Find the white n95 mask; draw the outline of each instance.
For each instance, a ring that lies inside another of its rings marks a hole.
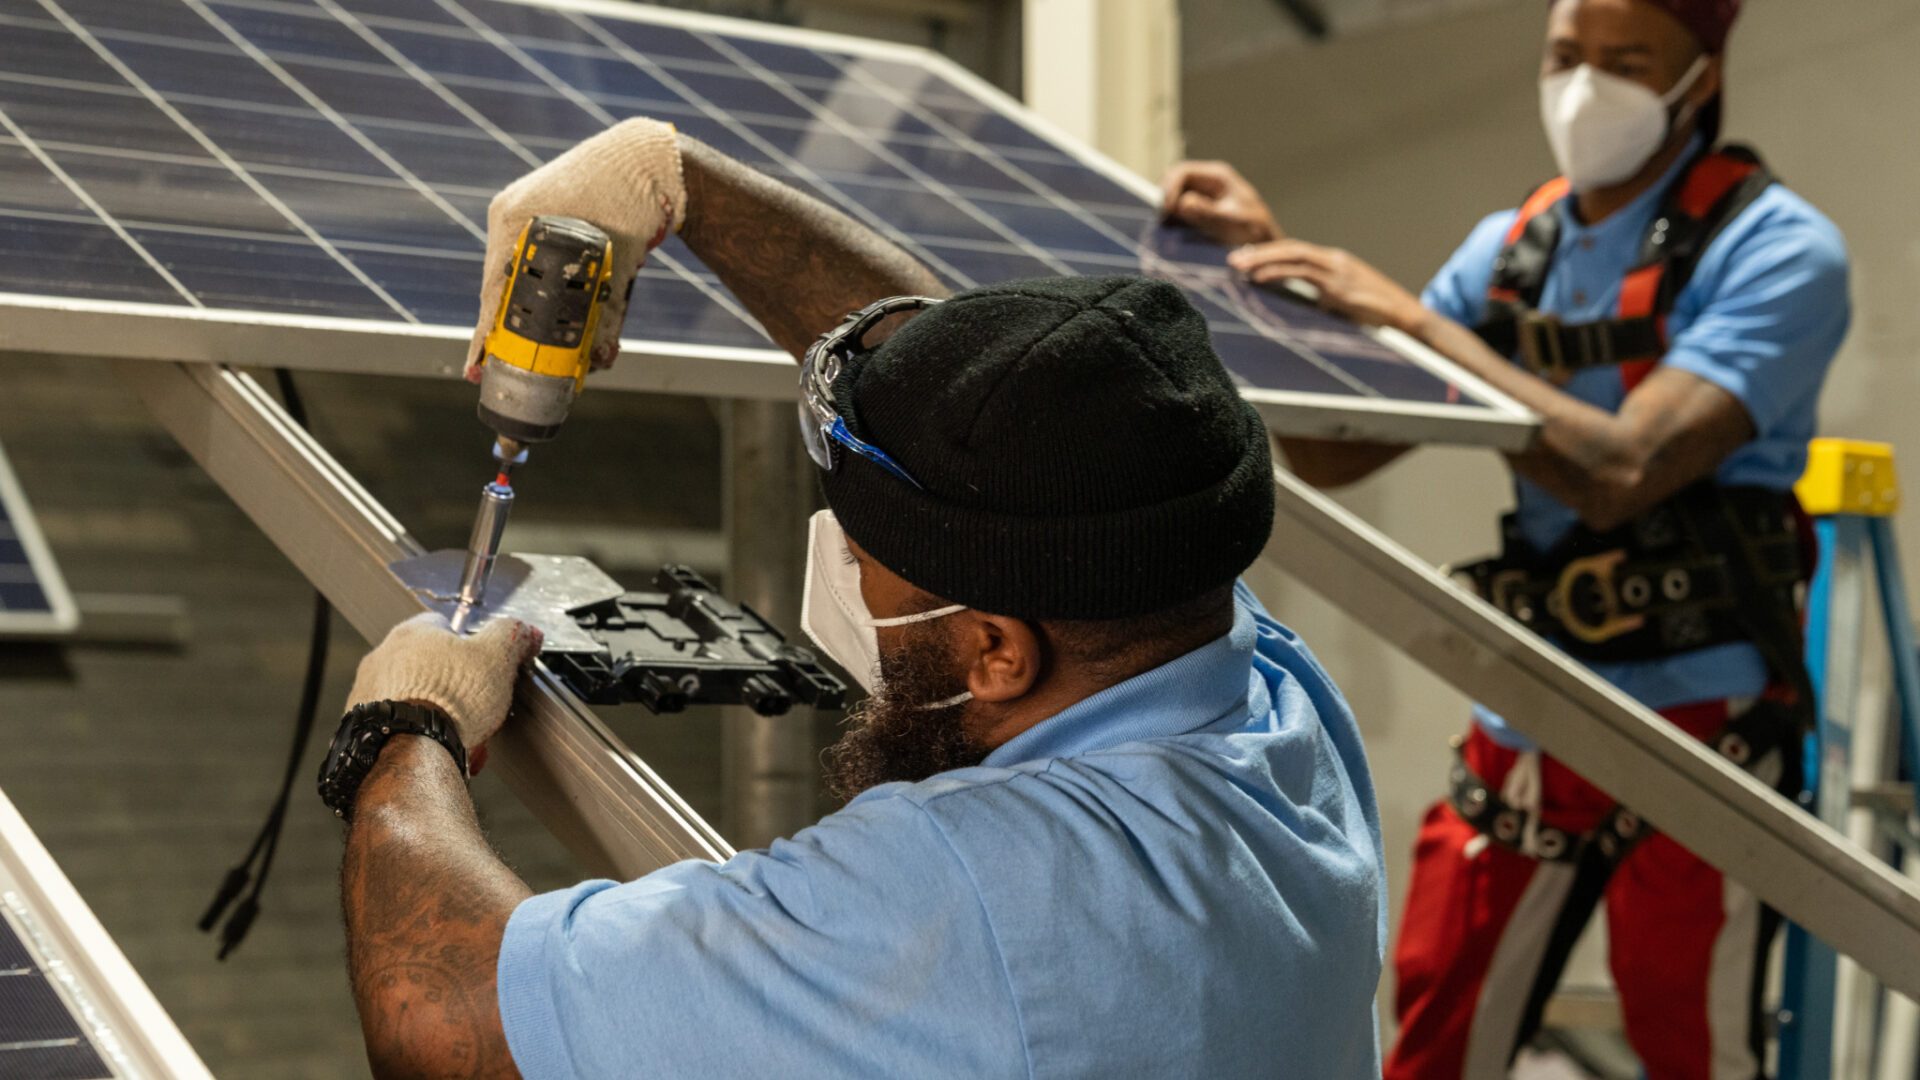
[[[819,510],[811,519],[800,625],[814,643],[871,694],[877,681],[880,657],[876,628],[905,625],[932,620],[966,610],[966,606],[957,604],[910,615],[881,619],[872,618],[860,590],[860,569],[847,543],[846,535],[831,510]],[[929,709],[958,703],[972,696],[964,693],[948,700],[927,704]]]
[[[1629,180],[1660,150],[1669,136],[1673,122],[1667,110],[1690,89],[1707,66],[1708,56],[1702,55],[1668,94],[1660,95],[1636,82],[1584,65],[1544,77],[1540,84],[1541,111],[1546,134],[1560,170],[1576,192],[1606,187]]]

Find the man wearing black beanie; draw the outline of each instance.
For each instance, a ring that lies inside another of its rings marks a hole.
[[[1010,282],[952,295],[906,254],[834,211],[683,137],[671,166],[592,141],[517,183],[494,205],[494,229],[517,229],[528,215],[588,212],[638,175],[677,182],[636,191],[801,363],[800,431],[831,507],[813,519],[803,625],[819,646],[871,690],[826,762],[846,808],[768,849],[535,896],[486,847],[450,754],[422,737],[395,736],[353,802],[343,888],[356,993],[376,1072],[393,1075],[1020,1077],[1373,1077],[1380,1070],[1372,1005],[1384,935],[1384,884],[1373,790],[1352,714],[1309,651],[1236,580],[1266,545],[1274,517],[1269,436],[1212,351],[1203,317],[1170,285],[1127,276]],[[380,692],[443,710],[470,754],[505,718],[445,688],[476,687],[492,702],[516,675],[510,662],[445,631],[417,627],[382,644],[362,671],[394,672]]]

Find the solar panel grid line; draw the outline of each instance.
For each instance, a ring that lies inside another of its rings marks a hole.
[[[378,65],[327,57],[287,54],[263,47],[268,55],[291,62],[371,74],[391,75]],[[146,34],[124,30],[96,31],[101,37],[111,40],[140,40],[168,46],[216,53],[221,51],[215,43],[190,41],[157,34]],[[437,77],[447,83],[510,87],[513,93],[526,93],[538,88],[491,79],[443,74]],[[223,7],[243,7],[255,10],[300,11],[303,18],[325,18],[313,8],[289,8],[285,5],[266,6],[259,0],[243,3],[238,0],[220,0]],[[738,110],[738,115],[766,125],[804,129],[805,124],[791,118],[766,116]],[[678,104],[629,98],[602,93],[608,102],[644,108],[676,108]],[[931,145],[930,140],[905,133],[891,133],[895,141],[915,145]],[[227,106],[273,109],[271,105],[222,101]],[[1000,147],[999,152],[1010,155],[1026,153],[1020,147]],[[542,39],[539,44],[554,49],[565,47],[565,43]],[[992,192],[994,198],[1009,198],[1013,192]],[[887,182],[884,177],[868,177],[867,182]],[[437,31],[443,35],[453,33],[448,27],[438,27]],[[175,92],[175,100],[187,100],[187,95]],[[558,146],[571,145],[563,140],[552,140]],[[297,114],[300,110],[280,110]],[[949,185],[959,191],[960,185]]]
[[[235,154],[251,171],[329,179],[349,183],[371,183],[405,187],[399,178],[291,167],[248,159]],[[141,96],[134,88],[109,86],[84,80],[0,72],[0,81],[133,97]],[[305,110],[269,103],[195,94],[173,93],[171,99],[180,103],[215,106],[281,116],[305,116]],[[1037,206],[1057,206],[1053,200],[1034,194],[979,189],[957,184],[947,185],[964,196]],[[844,174],[803,165],[789,166],[782,162],[783,167],[809,169],[830,180],[841,176],[871,185],[918,191],[920,185],[883,176]],[[497,189],[437,182],[430,185],[445,194],[489,196]],[[787,119],[722,111],[743,133],[754,130],[740,121],[745,117],[769,124],[791,125]],[[408,129],[470,137],[473,133],[446,125],[420,123],[407,125]],[[1135,207],[1096,203],[1069,203],[1088,212],[1122,213],[1139,209]],[[398,122],[384,118],[375,119],[342,112],[347,119],[359,125],[398,126]],[[90,153],[130,152],[127,148],[86,146]],[[982,149],[996,156],[1006,157],[1014,148],[990,148],[981,143]],[[562,139],[537,140],[559,150],[571,145]],[[505,137],[513,144],[523,146],[534,139],[509,134]],[[158,156],[156,151],[154,160],[190,161],[185,155]],[[786,154],[772,143],[765,143],[768,154]],[[453,83],[449,76],[435,76],[436,82]],[[41,140],[44,146],[57,146],[53,140]],[[537,164],[542,160],[535,155],[530,164]],[[673,76],[660,69],[666,80]],[[233,6],[230,0],[225,0],[222,6]],[[86,144],[64,144],[78,148]],[[651,104],[634,99],[635,104]],[[686,94],[697,94],[688,88]]]
[[[701,39],[718,52],[725,55],[821,119],[941,197],[968,216],[986,226],[1031,257],[1036,258],[1056,272],[1070,275],[1075,272],[1056,257],[1010,229],[999,219],[985,213],[969,200],[960,197],[950,188],[912,164],[860,129],[848,123],[830,108],[802,93],[784,78],[752,60],[717,35],[701,32]],[[963,288],[977,284],[969,275],[960,275],[958,281]]]
[[[1281,341],[1297,354],[1345,385],[1362,398],[1385,398],[1381,392],[1332,361],[1304,341],[1281,320],[1262,318],[1257,309],[1249,305],[1232,289],[1218,283],[1219,279],[1201,279],[1188,286],[1196,291],[1202,292],[1240,316],[1263,336]],[[1192,275],[1184,273],[1180,266],[1142,250],[1142,270],[1192,280]]]
[[[696,32],[704,31],[830,53],[850,54],[917,65],[924,62],[930,52],[923,47],[796,26],[778,25],[682,8],[648,5],[643,13],[636,13],[628,0],[501,0],[501,2],[524,7],[572,11],[594,16],[604,16],[623,22],[641,21]]]
[[[1068,199],[1011,162],[996,149],[978,141],[952,124],[864,70],[858,65],[835,61],[848,76],[933,128],[946,138],[980,156],[1034,193],[1046,203],[1073,215],[1124,244],[1131,242],[1075,201]]]
[[[636,22],[710,29],[737,37],[786,44],[796,35],[801,41],[816,38],[831,42],[817,47],[836,53],[882,57],[898,62],[914,62],[923,54],[915,47],[841,37],[783,27],[757,27],[721,17],[681,18],[692,13],[648,7],[643,15],[626,6],[583,3],[521,3],[517,0],[501,0],[518,6],[574,12],[596,12],[628,25]],[[738,78],[740,73],[729,65],[679,56],[663,56],[659,61],[668,67]],[[420,33],[458,38],[452,27],[393,17],[368,15],[364,17],[370,25],[404,26]],[[592,55],[592,50],[577,43],[505,33],[508,40],[557,52]],[[1003,153],[1043,160],[1069,160],[1049,147],[1002,147]],[[799,75],[785,75],[786,80],[806,90],[836,90],[835,80]],[[962,97],[933,95],[928,99],[940,105],[978,111],[980,104]],[[290,6],[267,0],[222,0],[226,5],[292,11]],[[911,133],[889,133],[899,142],[915,145],[938,145],[938,141]],[[764,116],[755,120],[778,126],[801,126],[791,118]]]
[[[1053,205],[1105,235],[1115,243],[1138,254],[1139,270],[1165,278],[1172,268],[1138,243],[1137,238],[1124,235],[1105,221],[1066,198],[933,113],[921,107],[882,82],[861,71],[857,65],[842,65],[853,78],[864,81],[922,120],[995,165],[1048,200]],[[1300,355],[1362,395],[1379,396],[1377,391],[1349,374],[1306,344],[1281,330],[1281,338]],[[1195,284],[1199,290],[1213,293],[1216,299],[1228,299],[1208,284]]]
[[[314,0],[315,4],[374,48],[391,62],[444,100],[471,123],[534,167],[542,163],[542,159],[476,109],[388,42],[363,20],[333,0]]]
[[[306,110],[274,103],[173,91],[169,100],[182,104],[216,107],[289,118],[305,118]],[[133,98],[145,97],[130,86],[111,86],[89,81],[0,71],[0,82],[67,89]],[[363,126],[377,126],[396,130],[485,140],[485,135],[430,121],[411,121],[394,118],[365,116],[342,112],[350,119]],[[519,141],[549,145],[557,150],[573,144],[563,139],[535,139],[520,135]]]
[[[659,64],[639,53],[595,22],[576,12],[562,13],[572,22],[615,54],[680,95],[711,118],[802,179],[842,210],[863,221],[952,279],[973,284],[972,279],[829,182],[811,167],[793,157],[726,110],[721,109]]]
[[[46,150],[180,165],[188,167],[223,168],[216,161],[186,155],[128,147],[115,147],[40,138],[33,140]],[[397,177],[386,177],[299,166],[290,166],[241,158],[242,164],[255,174],[274,175],[324,181],[334,183],[405,189],[410,186]],[[477,198],[490,198],[494,191],[490,189],[440,183],[433,186],[442,193]],[[10,136],[0,136],[0,145],[25,145]]]
[[[471,121],[478,128],[531,167],[539,167],[543,159],[526,147],[522,140],[489,121],[435,75],[409,60],[400,65],[401,69]],[[716,283],[693,271],[668,253],[659,252],[656,260],[750,326],[757,326],[750,316],[730,297],[716,287]],[[460,212],[437,198],[435,203],[484,243],[485,231]],[[361,23],[359,31],[348,25],[365,40],[369,38],[378,43],[384,55],[405,57]],[[326,7],[338,21],[358,20],[336,4],[327,3]],[[537,62],[521,53],[514,58],[532,64],[536,75],[541,71]],[[585,101],[584,97],[562,95],[579,105]],[[196,4],[199,0],[184,0]]]
[[[209,226],[188,226],[175,223],[148,221],[135,218],[118,219],[130,229],[194,236],[213,236],[251,242],[303,246],[305,242],[297,236]],[[351,240],[335,241],[344,250],[366,252],[372,254],[393,254],[473,263],[476,275],[482,256],[478,251],[451,251]],[[90,225],[98,220],[94,215],[12,209],[0,209],[0,218],[9,217]],[[662,270],[649,275],[649,268],[642,268],[641,275],[677,279],[677,275]],[[196,302],[193,306],[200,309],[206,306]]]
[[[884,83],[862,71],[858,65],[842,64],[842,69],[855,79],[863,81],[948,137],[989,161],[1034,191],[1048,198],[1051,203],[1123,247],[1138,253],[1141,270],[1164,276],[1169,268],[1150,251],[1139,245],[1136,238],[1124,235],[1099,218],[1010,163],[993,151]],[[1377,396],[1377,391],[1356,379],[1300,340],[1283,338],[1294,350],[1361,394]],[[1217,299],[1226,299],[1208,285],[1198,285],[1202,291],[1214,292]]]
[[[140,242],[22,128],[8,114],[4,108],[0,108],[0,127],[4,127],[18,144],[33,156],[125,244],[191,306],[198,308],[205,305],[177,277]]]
[[[988,103],[1021,115],[1024,123],[1053,144],[1066,149],[1083,164],[1130,191],[1150,205],[1157,205],[1161,194],[1156,185],[1093,147],[1083,144],[1041,114],[1031,112],[1004,91],[943,54],[929,53],[924,60],[929,68]],[[1525,406],[1408,335],[1394,330],[1371,330],[1373,336],[1387,340],[1401,353],[1434,376],[1466,389],[1496,411],[1506,426],[1526,433],[1517,439],[1508,438],[1506,449],[1519,449],[1530,437],[1538,418]]]
[[[458,18],[484,40],[498,48],[569,101],[605,126],[619,122],[617,118],[591,99],[557,77],[543,64],[482,22],[453,0],[437,0],[441,8]],[[743,323],[758,330],[758,323],[733,297],[702,278],[669,252],[655,249],[649,256],[677,274]]]
[[[443,73],[434,76],[449,85],[498,90],[519,94],[538,93],[563,100],[568,96],[550,85],[544,90],[519,81],[479,75]],[[373,30],[380,28],[404,29],[413,33],[442,37],[452,41],[466,41],[467,37],[450,27],[421,23],[411,20],[355,16],[361,25]],[[315,67],[374,75],[392,74],[377,65],[361,61],[315,55],[292,56],[267,48],[269,55]],[[297,18],[316,18],[314,10],[252,0],[219,0],[221,6],[290,15]],[[660,108],[692,114],[685,106],[675,102],[663,102],[598,91],[598,98],[606,104]],[[510,44],[534,46],[553,51],[590,55],[598,55],[565,42],[504,34],[499,37]],[[794,127],[800,126],[789,118],[753,113],[743,110],[743,114],[772,125]],[[185,48],[207,48],[203,43],[182,43],[156,36],[155,40]],[[699,70],[709,70],[711,66],[702,64]]]
[[[318,248],[330,256],[404,321],[412,323],[419,321],[416,316],[335,247],[219,146],[195,124],[170,103],[54,0],[37,1],[72,34],[110,66],[191,138],[219,160],[259,198],[279,212]]]
[[[485,228],[476,225],[437,191],[423,182],[382,147],[315,93],[305,84],[236,30],[201,0],[179,0],[204,19],[243,52],[299,96],[305,102],[392,171],[410,187],[484,243]]]

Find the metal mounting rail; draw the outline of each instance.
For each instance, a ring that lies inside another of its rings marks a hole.
[[[389,513],[283,411],[251,377],[221,366],[129,360],[116,363],[117,375],[136,390],[158,419],[265,534],[369,641],[379,640],[392,625],[424,609],[417,596],[387,569],[393,561],[422,553],[421,547]],[[514,717],[492,744],[491,762],[517,797],[592,871],[627,880],[682,858],[726,859],[733,850],[673,790],[546,670],[540,665],[517,686]]]
[[[1265,556],[1420,664],[1505,717],[1542,746],[1774,907],[1873,973],[1886,985],[1920,1000],[1920,890],[1863,850],[1456,585],[1378,531],[1284,471],[1276,471],[1278,517]]]

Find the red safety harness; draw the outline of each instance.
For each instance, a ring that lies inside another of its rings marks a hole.
[[[1754,714],[1791,732],[1811,719],[1811,685],[1801,657],[1797,595],[1810,569],[1806,523],[1791,495],[1769,489],[1724,487],[1707,478],[1693,484],[1628,524],[1603,532],[1576,524],[1551,551],[1535,551],[1522,537],[1513,514],[1504,521],[1502,555],[1457,568],[1459,579],[1516,620],[1589,663],[1649,660],[1725,642],[1748,641],[1759,647],[1779,692],[1775,706]],[[1705,251],[1720,232],[1775,181],[1757,156],[1746,148],[1728,147],[1698,156],[1667,195],[1642,241],[1638,260],[1624,279],[1614,317],[1572,324],[1537,309],[1560,236],[1562,216],[1554,210],[1570,191],[1564,178],[1542,185],[1522,206],[1493,269],[1486,320],[1475,330],[1497,352],[1516,357],[1537,375],[1558,379],[1591,367],[1615,366],[1629,392],[1654,369],[1669,349],[1667,319]]]
[[[1560,235],[1561,215],[1551,212],[1571,190],[1564,177],[1548,182],[1527,198],[1508,233],[1489,287],[1486,319],[1475,330],[1498,353],[1517,356],[1532,372],[1557,380],[1592,366],[1619,366],[1624,389],[1631,390],[1651,371],[1668,349],[1667,318],[1705,251],[1722,230],[1775,181],[1753,150],[1730,146],[1698,156],[1668,195],[1641,243],[1640,257],[1624,279],[1614,318],[1572,324],[1537,309]]]

